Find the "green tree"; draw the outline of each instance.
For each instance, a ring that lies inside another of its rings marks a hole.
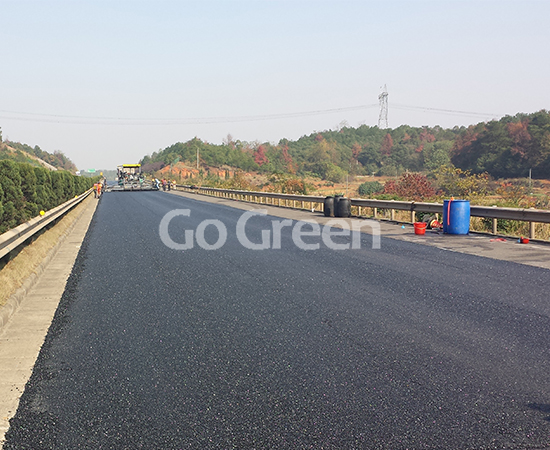
[[[344,181],[346,177],[347,173],[343,169],[338,166],[334,164],[329,163],[326,168],[326,170],[324,174],[324,178],[329,181],[336,183],[339,183]]]
[[[424,166],[426,170],[433,171],[438,169],[442,166],[446,166],[450,165],[450,157],[453,144],[452,141],[439,141],[441,142],[428,143],[424,146],[423,151]]]
[[[39,210],[43,210],[47,211],[57,205],[54,202],[54,196],[52,188],[52,179],[49,170],[44,168],[39,167],[35,167],[34,169],[37,182],[36,189],[37,200],[36,200]],[[80,177],[80,179],[86,182],[86,180],[91,180],[88,178]]]
[[[23,163],[18,165],[19,173],[21,180],[21,190],[23,194],[25,203],[25,214],[26,218],[31,218],[37,216],[40,210],[37,204],[37,178],[33,166]]]
[[[0,230],[1,228],[3,219],[4,209],[4,205],[3,207],[4,201],[4,195],[3,190],[1,184],[0,185]]]
[[[26,217],[24,196],[21,190],[21,179],[17,165],[14,161],[2,160],[0,163],[0,185],[2,189],[4,197],[3,206],[4,210],[2,220],[0,224],[0,233],[4,232],[22,223]]]
[[[384,187],[383,186],[382,184],[377,181],[370,181],[368,182],[363,183],[359,186],[358,191],[359,195],[366,197],[369,197],[374,194],[382,191]]]

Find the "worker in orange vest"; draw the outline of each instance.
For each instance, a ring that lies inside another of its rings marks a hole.
[[[94,192],[95,198],[99,198],[101,196],[102,190],[102,183],[100,182],[94,184]]]

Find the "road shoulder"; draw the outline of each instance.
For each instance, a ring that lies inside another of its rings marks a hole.
[[[408,224],[399,224],[387,221],[376,221],[356,218],[340,219],[351,225],[352,221],[377,222],[380,227],[380,234],[384,238],[406,241],[424,245],[434,246],[443,250],[518,263],[542,268],[550,269],[550,245],[537,243],[520,244],[514,238],[498,239],[494,236],[481,234],[457,235],[450,235],[435,231],[428,230],[425,235],[415,235],[413,226]],[[306,221],[314,221],[323,226],[335,218],[325,217],[322,212],[289,208],[234,200],[180,191],[170,191],[170,194],[178,195],[204,202],[214,203],[245,210],[260,209],[267,209],[267,214],[277,217]],[[371,234],[376,227],[360,226],[361,232]]]
[[[0,449],[9,425],[9,421],[15,414],[19,403],[19,399],[32,372],[35,362],[52,320],[84,238],[96,209],[98,202],[93,199],[83,209],[82,213],[75,221],[74,225],[59,244],[48,255],[41,265],[40,274],[31,277],[34,281],[29,280],[22,291],[15,294],[16,298],[11,298],[5,306],[3,315],[8,319],[0,331]]]

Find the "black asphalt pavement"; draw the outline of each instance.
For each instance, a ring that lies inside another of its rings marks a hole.
[[[550,447],[550,274],[548,270],[457,253],[382,237],[381,250],[371,249],[371,237],[363,234],[360,250],[300,249],[293,244],[291,227],[282,228],[281,249],[250,250],[236,238],[236,224],[244,211],[159,192],[105,194],[100,203],[47,337],[6,438],[5,449],[430,449],[534,449]],[[173,242],[184,243],[184,228],[205,235],[201,245],[196,238],[192,249],[172,250],[159,238],[159,224],[164,215],[174,209],[190,209],[190,217],[176,216],[168,229]],[[270,230],[276,217],[251,217],[246,226],[248,240],[259,244],[262,230]],[[205,226],[203,220],[219,220],[227,228],[227,242],[216,250],[205,250],[219,239],[215,225]],[[305,243],[321,242],[317,237],[305,237]],[[342,237],[333,240],[343,245],[350,238]]]

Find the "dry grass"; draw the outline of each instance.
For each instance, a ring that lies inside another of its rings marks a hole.
[[[57,224],[43,233],[31,244],[25,247],[11,260],[0,270],[0,285],[2,288],[0,291],[0,307],[4,305],[12,294],[21,287],[25,280],[34,273],[49,252],[59,241],[80,215],[89,202],[95,199],[88,197],[78,206],[61,219]]]

